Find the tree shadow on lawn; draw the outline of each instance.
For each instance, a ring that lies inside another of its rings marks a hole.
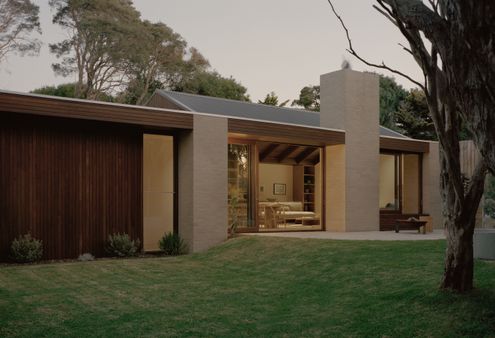
[[[436,312],[437,311],[444,313],[443,319],[448,318],[448,322],[438,324],[458,336],[481,337],[487,337],[487,333],[492,332],[488,337],[495,337],[495,290],[494,285],[495,275],[492,269],[485,269],[493,264],[493,262],[479,261],[475,261],[475,289],[466,294],[460,294],[453,292],[441,290],[429,293],[426,297],[418,301],[425,306],[430,307]]]

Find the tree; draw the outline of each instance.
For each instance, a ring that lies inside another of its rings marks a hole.
[[[298,106],[302,107],[307,110],[319,112],[320,110],[320,86],[304,86],[300,92],[299,99],[294,100],[291,105],[294,106]]]
[[[231,77],[226,79],[216,72],[208,72],[204,71],[195,74],[190,78],[180,83],[171,89],[178,91],[208,96],[244,101],[250,101],[249,95],[246,95],[248,89]]]
[[[22,55],[28,53],[38,53],[41,44],[39,40],[31,36],[31,33],[36,32],[41,34],[39,19],[39,7],[35,5],[29,0],[0,0],[0,62],[4,59],[8,53],[14,52],[18,52]]]
[[[408,136],[416,139],[431,140],[437,140],[434,124],[429,114],[427,101],[424,92],[419,89],[411,89],[399,104],[398,110],[396,114],[396,123],[401,132]]]
[[[65,84],[61,84],[57,86],[45,86],[40,88],[34,89],[31,93],[54,96],[70,98],[76,98],[76,91],[77,83],[67,83]],[[105,93],[99,93],[98,97],[100,101],[113,102],[115,98]]]
[[[192,77],[192,74],[206,70],[209,66],[208,61],[194,48],[187,49],[187,44],[180,35],[176,33],[169,27],[162,23],[152,23],[148,21],[142,21],[141,34],[138,34],[139,40],[135,44],[139,47],[136,52],[132,54],[129,64],[130,74],[130,80],[124,94],[124,102],[138,105],[144,103],[153,93],[156,89],[163,88],[170,88]]]
[[[278,100],[278,96],[273,91],[269,93],[268,93],[263,101],[259,100],[258,101],[259,104],[272,105],[272,106],[285,107],[288,103],[291,100],[287,100],[279,104]]]
[[[129,59],[139,50],[135,44],[141,31],[141,22],[139,18],[139,14],[134,8],[130,0],[50,0],[50,5],[56,10],[52,21],[59,25],[66,31],[68,38],[58,43],[50,45],[50,51],[63,61],[52,65],[56,74],[67,76],[73,73],[77,74],[76,96],[80,98],[97,99],[102,92],[108,93],[121,87],[128,73]]]
[[[396,123],[396,115],[399,109],[400,103],[404,100],[407,95],[407,91],[400,85],[396,82],[394,78],[386,76],[379,74],[380,102],[380,115],[379,119],[380,125],[388,128],[394,130],[398,130]]]
[[[421,0],[376,0],[375,8],[396,26],[409,43],[403,48],[410,53],[423,72],[424,82],[417,81],[405,74],[386,65],[369,62],[358,54],[353,47],[348,30],[332,3],[328,0],[334,13],[342,25],[346,33],[351,54],[369,66],[385,69],[409,79],[424,91],[430,114],[439,140],[441,179],[441,192],[443,203],[444,224],[447,235],[447,244],[444,275],[441,284],[441,288],[464,292],[473,289],[473,236],[476,212],[483,193],[487,165],[495,173],[495,52],[492,45],[495,40],[495,3],[490,0],[429,0],[426,4]],[[468,128],[474,135],[474,140],[483,157],[477,165],[466,188],[460,168],[460,151],[459,147],[461,120],[465,121]]]

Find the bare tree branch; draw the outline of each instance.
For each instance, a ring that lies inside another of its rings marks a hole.
[[[425,85],[414,79],[408,75],[395,69],[388,66],[383,62],[380,64],[373,63],[368,61],[362,57],[357,53],[353,47],[352,42],[349,31],[340,15],[337,12],[331,0],[327,0],[334,14],[339,21],[341,25],[345,32],[348,43],[348,47],[347,51],[356,58],[368,66],[380,69],[384,69],[405,78],[413,83],[425,91]]]

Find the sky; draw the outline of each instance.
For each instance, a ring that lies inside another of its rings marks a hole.
[[[340,69],[344,58],[350,60],[353,70],[373,70],[346,53],[347,41],[343,30],[331,10],[327,0],[134,0],[134,5],[144,18],[154,22],[161,21],[178,33],[192,46],[196,47],[209,61],[212,67],[225,77],[231,76],[248,88],[248,93],[254,102],[260,99],[273,90],[281,101],[296,99],[301,88],[307,85],[319,84],[319,75]],[[349,28],[354,47],[364,58],[376,63],[385,63],[410,75],[416,79],[422,80],[421,72],[410,56],[398,45],[405,40],[393,25],[372,8],[374,0],[334,0],[334,4]],[[35,57],[12,55],[0,64],[0,89],[25,92],[42,86],[74,81],[75,77],[65,78],[54,75],[50,65],[57,60],[49,51],[48,44],[64,40],[65,32],[51,22],[53,12],[48,5],[48,0],[33,0],[39,6],[43,44],[39,55]],[[396,77],[397,81],[407,88],[414,87],[408,80]]]

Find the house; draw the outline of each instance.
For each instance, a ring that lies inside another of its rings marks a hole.
[[[321,109],[319,113],[158,90],[144,107],[0,91],[0,259],[6,259],[11,241],[17,236],[28,232],[43,240],[46,259],[76,257],[86,251],[98,256],[104,254],[105,241],[112,232],[127,232],[132,238],[141,238],[145,250],[156,250],[158,240],[165,232],[174,231],[180,234],[193,252],[204,250],[227,239],[227,225],[236,224],[238,232],[261,231],[302,231],[306,230],[353,231],[391,230],[396,219],[429,214],[435,227],[440,227],[439,161],[438,143],[415,140],[379,126],[379,108],[378,77],[372,74],[343,70],[321,76]]]

